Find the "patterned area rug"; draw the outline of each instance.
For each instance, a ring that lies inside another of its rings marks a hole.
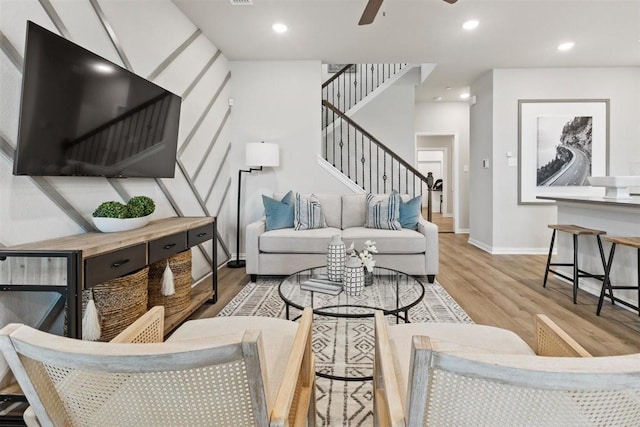
[[[320,316],[314,316],[313,347],[316,358],[316,371],[343,376],[363,376],[372,375],[373,359],[373,319],[339,319]],[[317,426],[373,426],[373,390],[372,381],[339,381],[316,377]],[[285,318],[285,306],[278,294],[278,286],[280,280],[267,280],[261,279],[256,283],[249,283],[217,316],[263,316]],[[474,322],[438,283],[430,284],[425,279],[425,296],[421,303],[409,310],[411,322],[449,322],[472,323]],[[292,308],[291,317],[295,317],[299,312]],[[395,318],[388,317],[389,324],[395,324]]]

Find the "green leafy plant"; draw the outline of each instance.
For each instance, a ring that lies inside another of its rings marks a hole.
[[[126,205],[119,202],[113,201],[104,202],[92,213],[92,217],[120,218],[118,219],[129,218],[134,218],[147,216],[155,211],[155,204],[153,200],[146,196],[136,196],[131,198]]]
[[[132,217],[139,217],[146,216],[154,212],[155,208],[155,204],[153,200],[146,196],[135,196],[130,199],[127,205],[129,209],[130,213]]]
[[[98,207],[93,213],[93,217],[121,218],[129,218],[129,210],[126,205],[119,202],[113,201],[102,202]]]

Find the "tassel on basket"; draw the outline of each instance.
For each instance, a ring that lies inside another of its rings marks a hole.
[[[82,318],[82,340],[95,341],[99,339],[101,335],[101,329],[99,315],[93,296],[93,291],[91,290],[89,295],[89,299]]]
[[[166,266],[162,275],[162,281],[161,294],[164,296],[170,296],[175,294],[174,276],[169,264],[169,261],[167,260]]]

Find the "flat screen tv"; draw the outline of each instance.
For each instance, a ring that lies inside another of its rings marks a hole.
[[[20,121],[18,139],[14,162],[14,175],[51,176],[153,177],[166,178],[174,176],[181,101],[180,97],[137,75],[33,23],[28,20],[23,75]]]

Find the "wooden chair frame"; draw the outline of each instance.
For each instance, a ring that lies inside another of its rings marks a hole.
[[[262,426],[314,425],[315,417],[315,369],[311,345],[312,310],[308,309],[304,311],[299,323],[283,380],[272,408],[268,404],[266,396],[266,376],[261,335],[258,330],[246,330],[240,342],[233,338],[223,336],[166,343],[162,342],[164,311],[162,307],[151,310],[109,343],[81,341],[49,334],[24,325],[10,324],[0,331],[0,348],[30,403],[40,424],[47,426],[56,424],[50,416],[23,363],[24,357],[37,361],[45,361],[53,365],[96,372],[136,373],[166,371],[177,371],[209,366],[243,359],[246,369],[253,410],[255,425]]]
[[[422,425],[428,407],[425,403],[429,392],[430,370],[436,368],[479,378],[489,378],[506,383],[512,383],[521,386],[546,384],[545,386],[560,388],[565,387],[569,378],[561,373],[546,370],[545,358],[540,358],[540,365],[534,363],[522,369],[514,376],[513,360],[496,354],[483,354],[477,358],[438,352],[436,342],[425,336],[413,336],[406,399],[407,408],[403,407],[394,361],[394,353],[389,340],[386,320],[383,313],[379,311],[375,313],[374,405],[374,418],[376,426],[413,426]],[[545,315],[535,315],[535,322],[537,345],[537,355],[554,357],[554,361],[565,358],[567,371],[573,369],[572,362],[576,358],[588,358],[584,361],[594,360],[588,352]],[[602,387],[612,388],[623,384],[638,383],[638,376],[629,381],[626,372],[612,372],[589,384],[584,375],[578,380],[582,386],[595,388]],[[607,371],[603,364],[597,370],[599,374]],[[589,373],[589,366],[585,366],[581,373]],[[577,366],[574,373],[579,374],[581,369]],[[534,358],[538,356],[519,356]],[[500,365],[500,361],[505,362],[504,366]]]

